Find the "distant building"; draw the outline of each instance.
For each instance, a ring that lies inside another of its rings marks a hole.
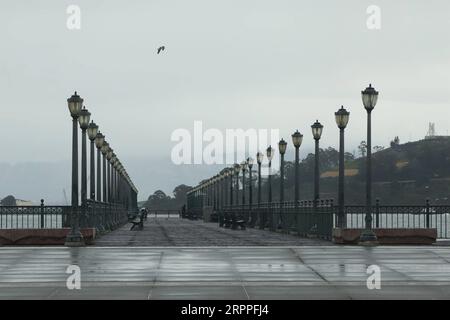
[[[27,200],[16,199],[16,205],[19,206],[32,206],[35,204],[31,201]]]

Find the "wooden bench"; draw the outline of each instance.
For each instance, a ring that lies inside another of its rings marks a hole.
[[[243,219],[239,218],[235,220],[234,219],[233,227],[231,228],[236,229],[238,229],[238,227],[242,230],[246,230],[246,221]]]
[[[223,217],[223,222],[221,226],[225,228],[230,228],[236,230],[239,228],[242,230],[246,230],[246,220],[239,216],[237,217],[233,216],[235,215],[225,214],[224,219]]]
[[[139,216],[129,222],[132,224],[130,231],[135,230],[133,229],[138,228],[139,231],[143,230],[144,220],[145,218],[146,220],[146,214],[143,212],[142,211],[139,215]]]

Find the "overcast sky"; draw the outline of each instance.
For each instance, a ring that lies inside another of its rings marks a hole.
[[[193,130],[194,120],[202,120],[204,128],[280,129],[281,135],[287,140],[297,127],[305,136],[303,148],[310,151],[312,144],[310,125],[318,118],[324,125],[322,146],[337,146],[338,141],[334,113],[342,103],[351,113],[347,134],[347,149],[352,152],[365,136],[366,124],[360,93],[370,82],[380,91],[379,102],[373,114],[373,145],[386,145],[397,134],[402,142],[420,139],[427,133],[428,122],[435,122],[437,134],[446,134],[450,126],[449,108],[450,104],[450,2],[443,0],[423,1],[301,0],[188,0],[131,1],[107,0],[72,1],[50,0],[0,0],[0,131],[1,139],[0,163],[70,161],[71,125],[66,100],[76,89],[84,99],[86,106],[131,175],[145,198],[162,183],[169,192],[177,183],[167,187],[165,177],[156,173],[149,179],[136,178],[142,168],[132,165],[145,158],[151,167],[153,158],[168,158],[175,143],[170,141],[171,133],[178,128]],[[378,5],[381,9],[381,30],[369,30],[366,25],[368,5]],[[81,30],[68,30],[66,8],[73,4],[81,8]],[[156,56],[156,47],[167,46],[162,54]],[[70,171],[65,181],[70,185]]]

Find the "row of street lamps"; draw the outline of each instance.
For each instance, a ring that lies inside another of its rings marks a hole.
[[[67,237],[66,241],[66,245],[73,246],[83,245],[84,243],[79,224],[79,205],[78,138],[78,125],[80,126],[82,135],[81,138],[82,145],[81,150],[81,208],[85,212],[88,200],[87,189],[87,148],[86,141],[88,136],[90,143],[90,200],[100,202],[111,204],[119,204],[123,206],[128,210],[137,205],[137,190],[123,165],[110,146],[96,124],[90,120],[91,113],[83,106],[84,100],[75,92],[71,97],[67,99],[69,111],[72,118],[72,181],[71,204],[72,208],[71,221],[71,231]],[[97,173],[95,166],[95,146],[97,149]]]
[[[220,183],[225,184],[222,189],[226,190],[227,179],[229,179],[230,193],[230,197],[222,196],[222,207],[229,200],[229,205],[238,204],[238,199],[233,201],[233,175],[235,175],[236,195],[238,194],[239,184],[239,174],[242,170],[242,204],[245,205],[245,172],[249,169],[250,178],[249,191],[249,208],[251,213],[252,203],[252,186],[251,173],[254,160],[250,156],[246,161],[228,168],[223,169],[220,173],[205,181],[188,192],[188,196],[193,194],[196,195],[204,194],[210,190],[219,187]],[[372,189],[371,182],[372,173],[371,164],[371,113],[377,103],[378,93],[370,84],[366,89],[361,92],[363,104],[367,112],[367,127],[366,204],[365,229],[361,234],[360,241],[365,243],[376,242],[376,237],[372,229],[371,198]],[[338,228],[346,228],[346,223],[344,187],[344,179],[345,175],[344,166],[344,132],[349,120],[350,113],[342,106],[335,114],[335,121],[340,131],[339,148],[338,205]],[[319,162],[319,141],[321,138],[323,130],[323,125],[317,120],[311,127],[313,139],[315,140],[314,192],[314,199],[313,204],[315,208],[318,204],[320,199],[320,191],[319,181],[320,177]],[[303,136],[298,130],[292,134],[292,142],[295,149],[295,171],[294,204],[297,209],[300,201],[299,188],[299,149],[303,140]],[[284,157],[287,147],[287,142],[281,139],[278,144],[280,156],[280,209],[282,209],[284,200]],[[266,150],[266,154],[268,161],[268,202],[272,204],[272,192],[271,169],[272,160],[274,153],[273,147],[269,146]],[[256,156],[258,167],[258,192],[257,199],[258,207],[261,203],[261,165],[264,157],[264,153],[258,152]],[[253,224],[255,217],[251,217],[251,224]],[[217,200],[213,201],[216,209]]]

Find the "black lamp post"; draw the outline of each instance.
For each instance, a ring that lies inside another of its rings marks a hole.
[[[107,191],[108,189],[108,174],[106,162],[107,154],[109,149],[109,145],[103,137],[103,143],[101,149],[100,149],[103,156],[103,171],[102,169],[103,175],[103,179],[102,183],[103,187],[103,202],[108,204],[109,200]]]
[[[233,175],[234,169],[232,168],[228,168],[228,172],[227,172],[229,179],[229,203],[230,207],[232,207],[234,203],[233,194]]]
[[[319,141],[321,137],[323,129],[323,125],[321,125],[316,119],[316,122],[311,126],[312,130],[313,137],[315,141],[315,160],[314,181],[314,207],[317,207],[319,201],[320,195],[319,180],[320,176],[319,157]]]
[[[108,197],[108,201],[111,205],[113,203],[112,192],[112,177],[111,173],[112,171],[111,160],[113,156],[113,148],[112,150],[110,146],[106,155],[107,161],[107,177],[108,182],[107,184],[108,186],[107,191]]]
[[[72,179],[71,202],[72,208],[70,225],[71,223],[71,230],[69,234],[66,238],[65,245],[70,246],[80,246],[84,245],[83,237],[79,229],[78,206],[78,136],[78,118],[82,108],[83,100],[76,92],[67,100],[69,110],[72,117]]]
[[[271,171],[271,167],[273,155],[273,150],[271,146],[269,146],[266,150],[266,155],[268,159],[268,201],[269,211],[272,213],[272,190]],[[274,230],[275,226],[274,216],[271,214],[270,230]]]
[[[285,139],[281,139],[278,144],[280,156],[280,212],[281,226],[286,232],[287,230],[287,224],[286,217],[284,217],[284,156],[286,151],[287,145],[286,141],[283,140]],[[277,222],[280,223],[280,221]]]
[[[78,120],[79,120],[80,127],[82,131],[82,142],[81,169],[82,173],[81,174],[81,196],[82,206],[85,207],[87,199],[87,153],[86,146],[87,148],[86,141],[86,132],[89,125],[90,118],[90,114],[87,109],[83,108],[80,113]]]
[[[292,133],[292,138],[293,144],[295,148],[295,182],[294,199],[295,203],[294,205],[296,209],[298,208],[299,204],[299,156],[299,149],[302,143],[303,137],[303,136],[297,129],[296,131],[293,135]]]
[[[239,178],[240,166],[239,164],[235,164],[234,167],[234,169],[236,177],[235,181],[235,185],[236,191],[235,189],[236,195],[236,205],[239,205]]]
[[[262,189],[261,170],[261,165],[264,157],[263,153],[258,152],[256,156],[257,160],[258,168],[258,190],[257,199],[258,205],[259,223],[260,229],[264,229],[265,227],[265,220],[261,212],[261,201]]]
[[[253,160],[250,156],[248,159],[247,157],[247,161],[249,172],[249,211],[251,216],[250,220],[250,226],[253,227],[254,227],[255,222],[256,218],[255,214],[254,214],[252,209],[253,203],[253,183],[252,176]]]
[[[228,169],[226,168],[224,169],[223,169],[221,178],[222,182],[221,184],[222,196],[222,214],[223,216],[223,212],[228,203],[228,184],[227,186],[228,179],[227,181],[228,175]]]
[[[112,203],[116,203],[115,185],[116,181],[115,180],[115,164],[117,159],[115,154],[113,151],[111,158],[109,159],[110,161],[111,178],[111,182],[110,184],[111,188],[110,193],[111,191],[111,197]]]
[[[342,106],[335,114],[335,118],[337,125],[340,130],[339,155],[339,171],[338,194],[339,207],[338,216],[338,227],[342,229],[346,227],[346,215],[344,211],[344,179],[345,175],[344,168],[344,131],[348,123],[349,119],[349,112]]]
[[[371,151],[371,113],[375,106],[377,102],[378,96],[378,92],[370,85],[362,92],[362,98],[364,106],[367,112],[367,148],[366,171],[366,205],[365,228],[361,233],[360,238],[360,243],[366,245],[377,244],[377,238],[375,234],[372,229],[372,216],[371,211],[372,203],[371,199],[372,193],[372,174]]]
[[[242,177],[242,206],[243,210],[245,210],[246,200],[246,189],[245,191],[246,179],[247,163],[248,162],[244,161],[241,163]]]
[[[101,191],[102,191],[101,187],[102,183],[101,178],[101,148],[103,144],[104,140],[104,135],[100,132],[98,132],[96,137],[95,139],[95,143],[97,150],[97,177],[96,181],[97,183],[96,200],[100,202],[102,201],[101,196]]]
[[[98,130],[98,126],[92,121],[89,125],[87,130],[89,141],[90,139],[90,198],[91,200],[95,200],[95,186],[96,181],[95,174],[95,140],[97,136]]]

